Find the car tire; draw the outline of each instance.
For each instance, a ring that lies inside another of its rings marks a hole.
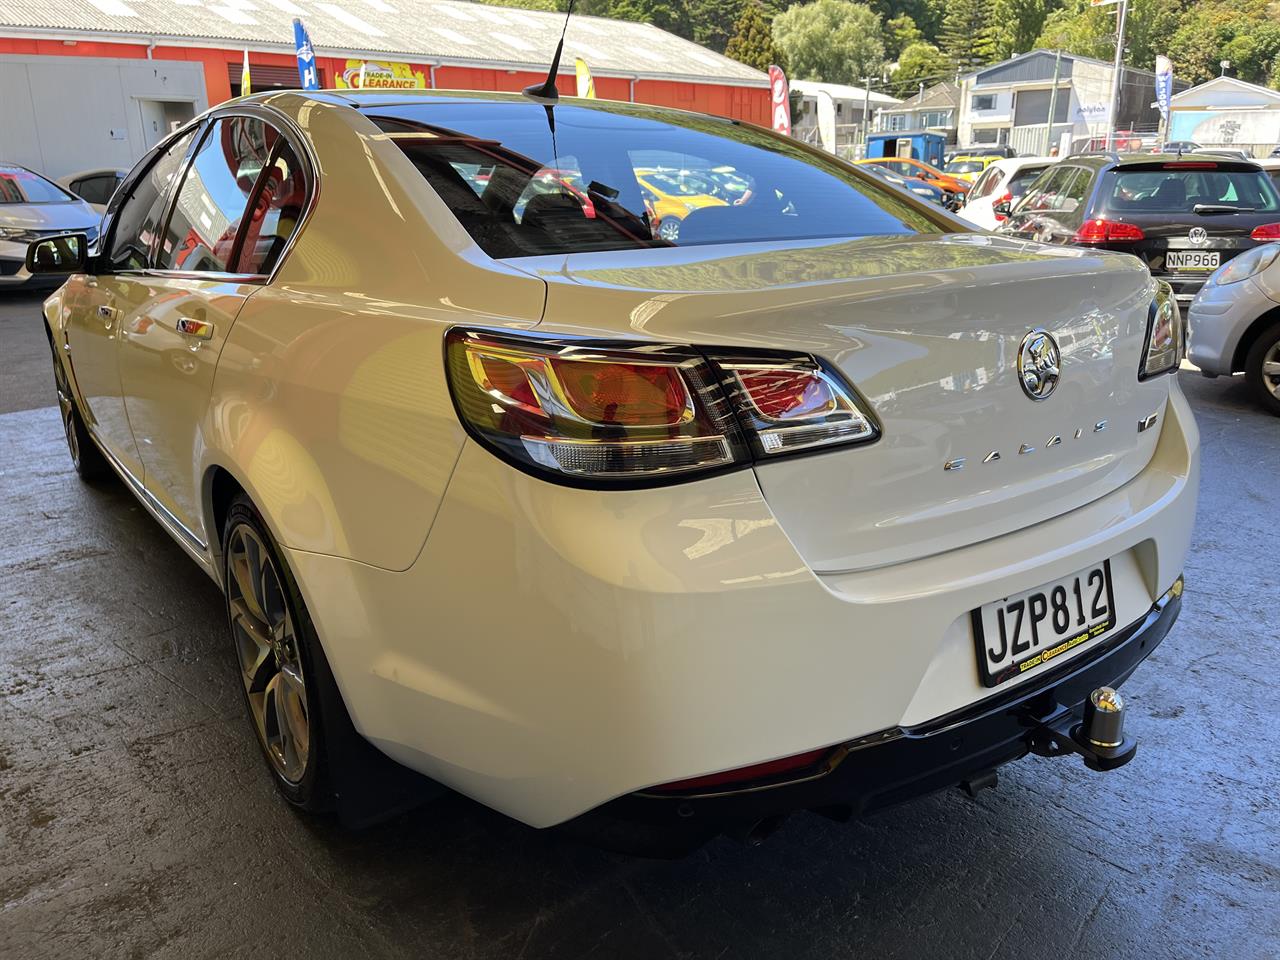
[[[1280,416],[1280,366],[1280,322],[1264,330],[1254,342],[1246,356],[1245,365],[1246,380],[1258,403],[1272,414]]]
[[[59,412],[69,453],[78,476],[84,483],[95,484],[108,478],[112,472],[107,460],[91,436],[79,412],[64,368],[55,354],[53,358],[55,383]]]
[[[321,670],[328,671],[307,609],[279,548],[250,499],[239,495],[232,501],[223,529],[223,573],[229,629],[236,656],[240,685],[250,723],[267,766],[281,794],[295,807],[312,813],[327,810],[331,804],[325,745],[325,722],[318,682]]]

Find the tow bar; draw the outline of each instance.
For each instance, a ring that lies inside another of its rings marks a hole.
[[[1094,690],[1086,700],[1083,722],[1076,722],[1074,713],[1069,707],[1061,706],[1045,719],[1034,721],[1030,747],[1032,753],[1046,757],[1057,757],[1075,753],[1081,756],[1086,766],[1100,772],[1115,769],[1129,762],[1136,754],[1137,742],[1123,733],[1125,705],[1123,699],[1115,689],[1103,686]]]

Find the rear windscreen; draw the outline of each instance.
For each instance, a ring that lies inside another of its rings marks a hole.
[[[398,145],[482,249],[497,258],[687,245],[911,234],[951,229],[871,181],[769,132],[715,118],[668,113],[642,108],[556,106],[553,132],[545,109],[539,104],[458,101],[396,105],[392,117],[384,107],[371,117]]]
[[[978,172],[983,170],[985,166],[983,162],[979,161],[954,161],[945,165],[944,172],[958,174]]]
[[[1104,208],[1112,212],[1142,214],[1188,213],[1201,212],[1270,212],[1280,209],[1280,197],[1267,176],[1259,169],[1223,169],[1210,164],[1189,165],[1154,169],[1112,169],[1105,174],[1102,182],[1101,197]]]
[[[1039,167],[1024,167],[1018,170],[1011,178],[1006,188],[1014,201],[1024,195],[1031,183],[1035,181],[1046,168],[1044,165]]]

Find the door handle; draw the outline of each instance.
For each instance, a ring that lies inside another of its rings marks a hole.
[[[214,333],[214,324],[206,321],[187,318],[179,318],[176,323],[176,328],[179,333],[201,340],[210,340]]]

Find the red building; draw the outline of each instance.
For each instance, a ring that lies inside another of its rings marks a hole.
[[[563,25],[562,15],[449,0],[362,0],[357,4],[307,0],[222,0],[204,5],[198,0],[36,0],[0,10],[0,159],[25,163],[54,176],[94,166],[128,165],[171,126],[239,93],[244,50],[248,51],[253,91],[298,86],[291,19],[301,17],[314,42],[321,87],[354,87],[364,64],[366,85],[452,89],[517,90],[542,79]],[[658,104],[769,124],[768,82],[763,73],[647,24],[574,16],[568,27],[559,85],[562,92],[574,91],[573,59],[580,56],[592,69],[597,97]]]

